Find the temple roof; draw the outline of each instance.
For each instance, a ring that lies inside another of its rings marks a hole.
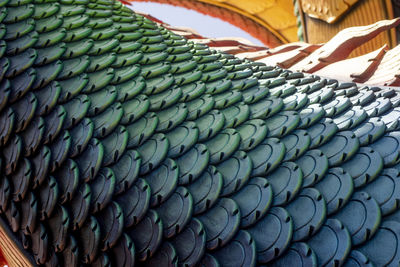
[[[397,266],[400,259],[400,89],[343,83],[303,72],[316,73],[332,68],[327,74],[397,85],[398,47],[388,51],[387,46],[358,58],[349,58],[351,51],[364,42],[400,23],[400,19],[381,21],[368,26],[347,29],[322,45],[293,43],[271,49],[253,45],[241,39],[207,39],[189,30],[186,39],[133,12],[117,1],[101,0],[6,0],[0,3],[0,79],[0,246],[10,266],[134,266],[241,266],[287,266],[287,262],[313,266],[340,266],[353,262],[378,266]],[[299,72],[280,68],[282,64]],[[174,31],[186,31],[181,28],[169,27]]]
[[[381,20],[392,19],[400,15],[400,8],[395,0],[386,0],[379,1],[373,0],[339,0],[335,1],[327,0],[248,0],[244,1],[240,0],[129,0],[137,2],[155,2],[173,5],[195,10],[201,13],[219,18],[242,29],[262,41],[267,47],[274,47],[300,40],[313,44],[325,43],[332,38],[340,31],[349,27],[367,25]],[[395,29],[380,34],[370,42],[366,42],[353,51],[353,56],[359,56],[373,51],[386,44],[391,48],[395,47],[398,42]]]
[[[389,86],[400,86],[400,82],[398,78],[400,74],[400,46],[390,49],[387,44],[372,52],[363,54],[357,57],[352,57],[352,52],[378,36],[382,33],[398,26],[400,22],[400,19],[386,20],[380,21],[371,25],[356,27],[352,27],[342,30],[331,39],[324,44],[310,44],[303,42],[294,42],[282,45],[272,48],[254,45],[249,41],[243,38],[228,37],[214,38],[209,38],[202,36],[193,29],[187,27],[171,26],[150,15],[142,14],[175,33],[180,35],[196,43],[204,44],[216,50],[232,54],[242,59],[246,58],[272,66],[276,65],[283,68],[315,74],[324,77],[336,79],[340,81],[363,83],[370,85]]]
[[[151,2],[155,2],[173,5],[188,8],[210,16],[217,17],[234,25],[244,30],[259,39],[269,47],[273,47],[290,42],[294,42],[298,40],[296,18],[292,0],[283,0],[279,1],[269,0],[254,0],[250,1],[234,0],[151,0]],[[147,2],[150,0],[134,0],[138,2]]]

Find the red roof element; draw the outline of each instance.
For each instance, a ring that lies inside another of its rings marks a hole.
[[[313,73],[323,77],[329,77],[334,75],[336,79],[341,80],[350,80],[361,83],[365,82],[374,73],[382,59],[389,46],[385,45],[383,47],[377,50],[367,54],[357,57],[340,61],[330,64],[323,68]]]
[[[0,250],[0,267],[2,267],[6,265],[7,265],[7,263],[1,251],[1,248]]]
[[[367,84],[380,85],[396,86],[400,86],[400,44],[394,48],[388,51],[383,57],[379,65],[376,70],[373,74],[366,82]]]
[[[321,45],[312,45],[304,43],[304,45],[303,46],[286,52],[275,54],[266,58],[257,60],[257,61],[265,63],[268,65],[276,65],[283,68],[289,68],[293,65],[307,57],[313,52],[317,49],[321,47]]]

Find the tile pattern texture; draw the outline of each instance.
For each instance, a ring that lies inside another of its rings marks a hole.
[[[400,91],[394,88],[361,86],[279,68],[225,54],[187,40],[124,7],[121,3],[101,0],[2,0],[0,7],[0,224],[7,227],[10,238],[26,251],[33,265],[64,266],[286,266],[374,266],[397,266],[400,258]]]

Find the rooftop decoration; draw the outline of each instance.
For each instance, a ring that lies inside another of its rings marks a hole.
[[[352,6],[358,2],[361,2],[358,0],[340,0],[336,1],[326,0],[301,0],[301,7],[304,13],[305,13],[311,17],[319,19],[331,24],[335,22],[351,9]]]

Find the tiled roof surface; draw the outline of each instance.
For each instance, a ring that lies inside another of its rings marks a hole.
[[[19,259],[46,266],[230,266],[319,266],[342,266],[346,264],[385,266],[397,266],[400,261],[400,92],[395,88],[357,85],[242,59],[187,40],[124,7],[118,2],[106,0],[4,0],[0,5],[0,247],[28,257]],[[296,45],[270,51],[275,55],[292,47]],[[383,22],[382,27],[399,22]],[[336,51],[325,50],[327,57]],[[378,59],[379,52],[370,58]]]

